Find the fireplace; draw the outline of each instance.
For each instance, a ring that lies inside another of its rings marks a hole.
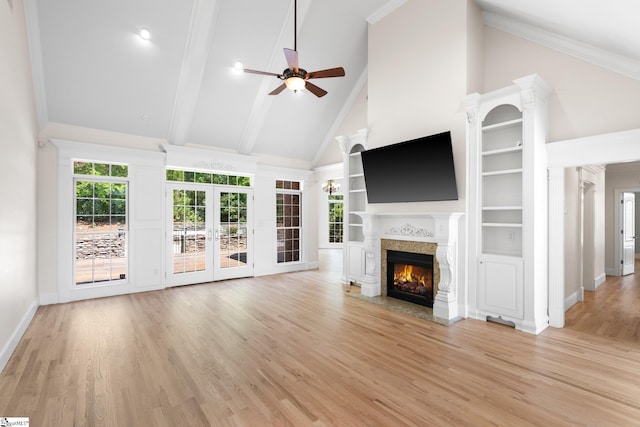
[[[392,250],[386,250],[387,270],[387,296],[404,300],[429,307],[433,307],[434,295],[434,257],[430,254],[416,253]]]

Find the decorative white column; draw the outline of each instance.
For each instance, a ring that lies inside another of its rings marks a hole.
[[[346,136],[338,136],[334,138],[338,143],[343,155],[343,183],[344,193],[346,196],[343,201],[343,211],[348,222],[349,202],[349,186],[350,182],[349,177],[349,161],[350,139]],[[343,265],[341,282],[345,284],[349,283],[348,274],[348,255],[349,251],[348,247],[349,237],[349,223],[347,222],[343,230]]]
[[[550,326],[558,328],[564,327],[565,320],[564,301],[564,183],[564,168],[560,167],[549,168],[549,261],[549,322]]]
[[[438,284],[438,292],[434,299],[433,314],[436,317],[450,320],[458,317],[458,299],[459,283],[457,271],[458,263],[458,250],[457,246],[458,238],[459,222],[460,218],[463,214],[457,213],[436,214],[431,214],[435,219],[435,239],[438,246],[436,251],[436,255],[440,268],[440,281]]]
[[[378,222],[378,218],[375,214],[367,213],[357,213],[363,220],[364,248],[364,275],[361,281],[361,294],[368,297],[378,296],[381,295],[381,288],[380,265],[381,261],[380,246],[381,248]]]

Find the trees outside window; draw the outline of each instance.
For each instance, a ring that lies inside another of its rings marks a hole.
[[[328,200],[329,218],[328,225],[329,229],[328,232],[329,240],[328,238],[329,243],[343,243],[343,221],[344,209],[343,195],[334,194],[332,195],[328,195]]]

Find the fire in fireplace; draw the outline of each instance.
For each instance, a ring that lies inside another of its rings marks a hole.
[[[433,307],[433,255],[387,250],[387,296],[396,298],[423,305],[429,307]]]

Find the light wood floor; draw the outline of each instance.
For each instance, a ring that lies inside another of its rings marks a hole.
[[[608,276],[605,282],[599,286],[595,292],[585,292],[584,302],[580,302],[569,309],[565,316],[565,324],[567,328],[595,335],[640,343],[640,258],[635,258],[635,274],[617,277]]]
[[[0,416],[29,416],[33,426],[140,426],[275,425],[450,426],[454,425],[555,426],[583,425],[604,426],[627,426],[640,424],[640,346],[637,341],[606,338],[570,329],[549,329],[535,337],[504,326],[466,319],[447,326],[439,325],[351,297],[339,283],[340,274],[330,266],[340,263],[334,252],[323,252],[321,270],[192,286],[126,296],[41,307],[0,378]]]

